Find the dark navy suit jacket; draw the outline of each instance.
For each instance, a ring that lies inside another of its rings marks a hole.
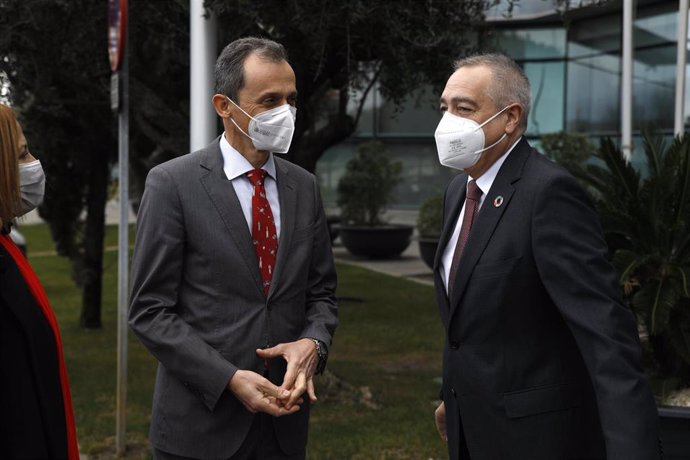
[[[651,460],[659,457],[656,405],[640,364],[640,347],[634,315],[621,299],[615,271],[607,260],[607,250],[597,215],[585,191],[569,173],[534,150],[523,137],[505,160],[474,222],[449,299],[441,279],[439,263],[465,199],[467,174],[460,174],[450,182],[444,197],[444,227],[435,264],[436,295],[442,321],[447,332],[444,354],[443,397],[446,406],[450,456],[457,459],[461,443],[465,443],[473,460],[551,460],[568,459]]]

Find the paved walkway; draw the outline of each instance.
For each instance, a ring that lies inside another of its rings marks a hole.
[[[399,258],[381,260],[361,258],[353,256],[336,240],[333,249],[334,256],[337,261],[363,267],[374,271],[408,279],[419,283],[433,285],[433,273],[419,256],[418,242],[415,237],[409,246]]]
[[[116,199],[112,199],[106,203],[105,215],[106,225],[114,225],[119,223],[119,201]],[[38,214],[37,210],[34,210],[19,219],[19,225],[28,225],[40,223],[44,223]],[[129,212],[129,222],[133,224],[136,220],[136,217],[133,213],[130,207]],[[85,217],[84,213],[81,218]]]
[[[385,260],[372,260],[351,256],[337,238],[334,244],[333,251],[335,257],[338,261],[363,267],[374,271],[408,279],[419,283],[433,285],[433,273],[420,258],[417,238],[415,234],[409,247],[398,258]],[[389,223],[415,225],[417,216],[417,210],[391,210],[386,213],[385,218]],[[107,203],[106,210],[106,224],[113,225],[118,224],[119,212],[119,201],[112,200]],[[32,211],[20,220],[20,225],[29,225],[42,222],[36,211]],[[130,212],[129,220],[131,224],[136,221],[136,217]],[[332,213],[337,213],[333,210],[328,210]]]
[[[363,267],[374,271],[408,279],[422,284],[433,285],[433,274],[431,270],[420,257],[418,243],[416,235],[413,235],[411,244],[398,258],[382,260],[374,260],[352,256],[341,244],[339,238],[335,240],[333,248],[334,257],[337,261]],[[389,222],[393,223],[414,225],[417,215],[416,211],[406,211],[392,211],[388,213]]]

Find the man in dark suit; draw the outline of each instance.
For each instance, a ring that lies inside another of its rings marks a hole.
[[[437,428],[442,438],[448,442],[450,459],[495,460],[550,460],[573,459],[648,460],[659,458],[657,414],[652,394],[640,364],[640,347],[634,315],[622,301],[615,273],[607,260],[607,250],[596,214],[587,195],[570,174],[531,148],[523,136],[530,106],[530,85],[522,69],[508,57],[491,53],[459,60],[441,96],[442,119],[435,134],[441,164],[465,171],[454,178],[446,190],[444,202],[444,226],[435,263],[436,297],[446,334],[443,363],[442,401],[435,413]]]
[[[317,181],[312,174],[272,154],[288,151],[294,130],[296,89],[295,76],[281,44],[266,39],[246,38],[231,43],[222,51],[215,66],[216,88],[213,104],[224,125],[225,133],[203,149],[159,165],[150,171],[138,216],[132,275],[132,295],[128,323],[159,362],[153,400],[150,438],[156,459],[303,459],[305,455],[310,402],[316,399],[312,377],[323,367],[337,322],[336,279],[328,233]]]

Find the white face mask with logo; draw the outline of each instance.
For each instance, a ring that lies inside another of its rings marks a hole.
[[[23,216],[37,207],[43,200],[45,188],[45,175],[39,160],[28,163],[19,163],[20,192],[22,204],[18,213],[18,217]]]
[[[507,135],[506,133],[490,146],[485,147],[485,137],[482,127],[504,112],[510,106],[507,106],[481,124],[470,119],[457,116],[446,111],[443,116],[435,132],[435,137],[439,159],[442,165],[462,170],[469,168],[476,164],[481,156],[481,153],[493,147],[502,141]]]
[[[231,122],[246,136],[252,140],[254,147],[258,150],[268,151],[283,154],[288,152],[295,129],[296,108],[288,104],[283,105],[260,113],[253,117],[246,112],[237,104],[229,98],[225,98],[250,118],[248,129],[248,133],[242,130],[231,117]]]

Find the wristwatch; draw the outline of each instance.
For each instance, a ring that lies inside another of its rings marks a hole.
[[[318,375],[322,374],[325,369],[326,364],[328,355],[328,351],[326,346],[324,343],[317,339],[312,338],[311,340],[315,343],[316,347],[316,351],[318,356],[318,362],[316,367],[315,374]]]

